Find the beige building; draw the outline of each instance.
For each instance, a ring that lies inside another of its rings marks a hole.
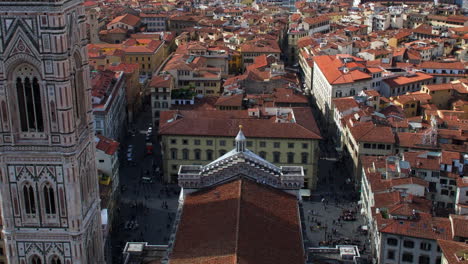
[[[162,145],[164,178],[167,182],[176,182],[180,165],[204,165],[216,159],[231,150],[235,144],[233,137],[237,134],[239,125],[243,125],[243,131],[247,138],[247,148],[256,153],[262,158],[279,166],[302,166],[304,170],[304,188],[315,189],[317,178],[317,164],[319,153],[319,141],[321,137],[310,108],[272,108],[226,111],[221,110],[201,111],[167,111],[161,113],[159,133]]]
[[[149,87],[151,91],[151,97],[152,119],[152,123],[155,127],[159,125],[159,118],[161,111],[169,110],[171,106],[171,94],[174,87],[174,78],[169,74],[165,74],[161,75],[153,76],[150,82]]]
[[[207,63],[207,59],[203,57],[196,57],[186,54],[176,54],[165,64],[163,71],[171,74],[174,79],[175,85],[175,89],[188,89],[195,92],[197,95],[204,96],[218,96],[221,94],[222,68],[210,67]]]
[[[364,113],[359,112],[347,115],[343,119],[344,126],[342,136],[343,147],[345,151],[345,156],[348,160],[347,164],[352,165],[350,178],[353,174],[356,187],[360,185],[361,168],[362,168],[360,156],[384,156],[394,154],[394,149],[395,139],[391,127],[378,125],[373,123],[370,116]]]

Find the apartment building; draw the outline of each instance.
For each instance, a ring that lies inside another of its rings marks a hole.
[[[453,62],[444,62],[428,61],[424,61],[417,67],[426,73],[433,76],[433,82],[437,84],[448,83],[446,82],[454,81],[458,79],[468,77],[466,67],[463,63],[459,61]]]
[[[126,107],[125,82],[123,72],[115,72],[108,70],[104,71],[92,72],[91,76],[92,92],[91,91],[94,120],[94,129],[96,134],[100,134],[104,136],[115,140],[119,140],[126,123]]]
[[[463,175],[463,170],[459,170],[460,164],[463,169],[463,161],[460,163],[460,153],[445,151],[438,152],[432,151],[421,151],[417,152],[407,152],[403,153],[403,160],[409,162],[412,174],[423,179],[429,183],[427,198],[434,202],[435,209],[448,209],[446,210],[439,210],[443,212],[445,211],[454,212],[457,188],[457,178]]]
[[[134,39],[129,39],[124,43],[124,47],[122,49],[125,54],[124,59],[124,63],[136,63],[140,65],[139,71],[141,75],[151,76],[164,60],[166,56],[164,46],[164,41],[154,40],[147,41],[147,39],[142,40]]]
[[[383,70],[379,68],[367,67],[365,61],[359,58],[343,54],[332,56],[327,55],[323,56],[315,56],[314,59],[313,83],[312,94],[320,111],[321,111],[327,123],[332,122],[332,99],[342,97],[353,96],[358,94],[364,90],[373,89],[378,90],[381,83],[381,73]]]
[[[426,85],[432,83],[433,78],[431,75],[420,72],[403,72],[403,74],[396,74],[392,77],[388,77],[383,79],[380,91],[382,95],[387,97],[401,95],[405,94],[408,92],[415,92],[421,89],[422,85]]]
[[[393,156],[388,157],[366,156],[362,158],[362,183],[361,192],[362,212],[365,216],[369,227],[371,241],[371,249],[377,263],[429,263],[440,263],[440,251],[437,246],[437,239],[452,239],[451,224],[449,219],[431,216],[432,201],[424,197],[429,184],[418,176],[413,174],[410,163]]]
[[[164,14],[152,13],[140,13],[140,16],[142,24],[146,25],[146,30],[149,32],[163,32],[167,30],[167,25],[168,15]]]
[[[174,79],[175,85],[175,89],[188,89],[193,91],[200,96],[213,96],[220,95],[221,91],[222,70],[219,68],[207,66],[207,59],[203,57],[185,54],[175,54],[166,64],[163,69],[163,73],[170,73]]]
[[[248,138],[247,147],[264,159],[278,166],[301,165],[304,169],[304,187],[310,189],[315,189],[317,178],[317,164],[319,152],[318,144],[321,137],[310,108],[286,108],[268,107],[270,108],[226,111],[222,110],[196,111],[166,111],[161,113],[159,131],[162,146],[164,179],[168,182],[176,182],[179,165],[204,165],[223,155],[235,145],[233,138],[238,131],[238,126],[242,125],[244,134]]]
[[[242,58],[243,67],[245,68],[254,62],[254,58],[261,55],[273,55],[278,61],[280,58],[281,50],[278,44],[275,40],[270,40],[263,39],[259,40],[256,40],[244,43],[240,45],[240,51]]]
[[[395,151],[395,138],[391,127],[377,124],[372,121],[372,116],[367,113],[360,111],[360,112],[350,114],[344,117],[342,122],[344,123],[343,131],[341,141],[344,149],[344,158],[348,160],[346,163],[350,165],[351,176],[356,187],[360,186],[361,177],[361,157],[369,155],[380,156],[392,155]]]
[[[223,76],[227,76],[229,72],[229,49],[225,48],[221,46],[207,45],[206,43],[198,42],[189,42],[186,46],[181,49],[186,49],[185,54],[198,57],[202,57],[206,59],[206,65],[209,67],[217,68],[221,69],[221,73]],[[180,51],[176,51],[176,53],[180,53]]]
[[[172,98],[172,92],[174,89],[174,78],[169,74],[163,74],[159,75],[153,76],[149,84],[149,88],[151,91],[151,97],[152,119],[152,123],[155,127],[159,126],[159,119],[161,111],[169,110],[172,104],[172,100],[177,98]],[[189,98],[193,100],[193,95]],[[189,93],[189,91],[186,92]]]
[[[287,57],[287,61],[291,64],[297,60],[299,53],[298,45],[297,44],[299,40],[304,37],[312,35],[316,33],[326,33],[330,31],[330,18],[325,15],[319,15],[321,16],[307,17],[302,19],[296,22],[289,25],[288,34],[288,48],[286,51]]]

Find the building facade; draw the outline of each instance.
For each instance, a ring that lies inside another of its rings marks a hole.
[[[94,122],[94,129],[96,134],[100,134],[108,138],[119,140],[122,134],[126,124],[126,109],[125,82],[123,72],[115,72],[109,70],[101,72],[93,73],[91,77],[93,85],[92,90],[92,99]]]
[[[98,185],[92,129],[93,125],[89,83],[85,10],[81,0],[45,1],[0,1],[0,103],[1,107],[0,144],[0,186],[3,230],[2,235],[7,248],[6,252],[9,264],[52,263],[79,264],[104,263]]]
[[[228,152],[236,144],[232,137],[237,132],[232,129],[235,124],[244,126],[245,133],[249,138],[246,143],[248,148],[257,153],[264,159],[278,166],[302,166],[304,170],[304,188],[316,189],[319,151],[318,146],[321,138],[311,111],[307,108],[267,108],[263,111],[264,115],[272,113],[269,117],[274,118],[278,117],[277,121],[273,123],[267,117],[253,111],[240,110],[234,111],[221,110],[193,111],[166,111],[161,113],[159,129],[163,155],[163,166],[165,181],[170,182],[176,182],[180,165],[204,165]],[[281,115],[287,113],[295,120],[280,120]]]

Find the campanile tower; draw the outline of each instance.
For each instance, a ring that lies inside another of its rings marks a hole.
[[[10,264],[103,264],[103,256],[98,181],[95,164],[89,70],[86,43],[85,11],[81,0],[0,0],[0,195],[5,251]]]

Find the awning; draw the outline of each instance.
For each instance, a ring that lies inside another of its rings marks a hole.
[[[311,195],[311,191],[308,189],[300,189],[300,193],[301,197],[310,197]]]
[[[101,221],[102,225],[107,225],[108,223],[108,209],[102,209],[101,212]]]

